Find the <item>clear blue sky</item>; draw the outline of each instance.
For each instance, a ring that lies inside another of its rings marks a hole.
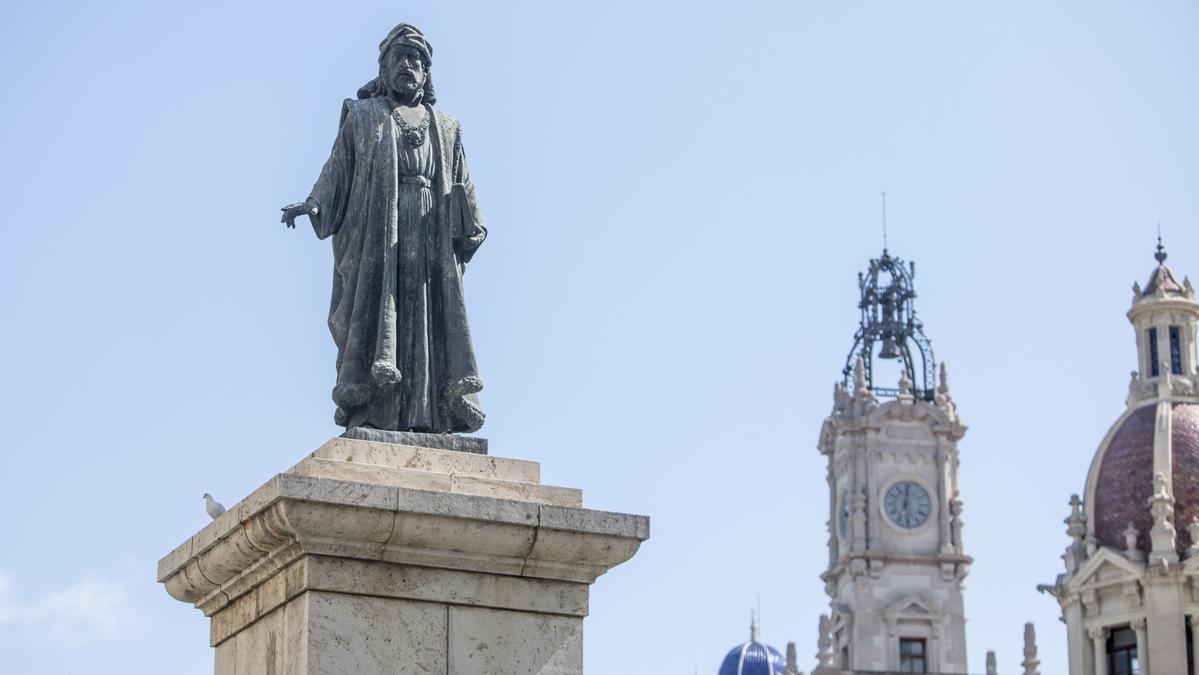
[[[339,431],[332,423],[333,346],[324,325],[331,276],[329,243],[278,225],[278,207],[305,196],[333,141],[340,102],[374,74],[376,44],[397,21],[416,22],[431,38],[441,108],[462,119],[469,159],[491,235],[466,277],[493,454],[541,461],[546,482],[583,488],[588,506],[652,515],[653,537],[635,558],[594,585],[585,656],[589,674],[715,672],[725,651],[747,637],[749,613],[761,596],[764,638],[779,647],[796,639],[805,669],[813,664],[826,544],[826,465],[814,446],[856,324],[856,274],[880,248],[878,192],[889,192],[892,252],[917,262],[918,309],[970,430],[961,445],[967,550],[976,557],[966,596],[970,666],[981,672],[985,649],[998,649],[1001,673],[1017,671],[1023,622],[1037,622],[1045,673],[1065,672],[1064,634],[1054,601],[1033,589],[1060,571],[1068,495],[1081,489],[1093,450],[1122,408],[1135,348],[1125,314],[1132,284],[1149,276],[1155,224],[1160,218],[1175,271],[1199,274],[1199,8],[1193,1],[607,2],[204,2],[8,2],[0,10],[0,197],[6,224],[0,259],[5,318],[0,336],[0,663],[12,673],[210,674],[207,620],[155,584],[155,561],[206,522],[199,495],[209,490],[230,505]]]

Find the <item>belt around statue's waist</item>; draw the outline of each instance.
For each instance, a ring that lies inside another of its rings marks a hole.
[[[433,185],[430,179],[417,175],[419,176],[401,176],[397,179],[401,185],[410,185],[429,188]]]

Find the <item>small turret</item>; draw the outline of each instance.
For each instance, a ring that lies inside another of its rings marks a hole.
[[[1034,623],[1028,622],[1024,628],[1024,659],[1022,663],[1024,675],[1040,675],[1038,668],[1039,662],[1037,655],[1037,649]]]
[[[1134,382],[1141,390],[1135,400],[1142,400],[1157,393],[1152,379],[1168,376],[1194,377],[1196,373],[1196,326],[1199,321],[1199,303],[1195,302],[1194,290],[1188,277],[1180,285],[1172,271],[1165,263],[1167,255],[1159,237],[1155,259],[1158,263],[1145,287],[1134,286],[1134,298],[1128,316],[1137,332],[1139,382]]]

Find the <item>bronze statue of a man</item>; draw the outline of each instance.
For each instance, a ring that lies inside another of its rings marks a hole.
[[[476,397],[482,387],[471,342],[463,294],[463,268],[486,237],[464,156],[459,122],[436,109],[430,72],[432,49],[422,32],[408,24],[399,24],[380,44],[379,75],[343,103],[338,137],[308,199],[283,208],[283,222],[293,228],[296,216],[308,215],[318,238],[333,237],[334,279],[328,324],[338,350],[336,386],[333,391],[338,425],[431,433],[471,432],[480,428],[485,418]]]

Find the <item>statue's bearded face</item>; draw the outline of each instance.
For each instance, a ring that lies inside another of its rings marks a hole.
[[[401,102],[411,104],[419,103],[428,75],[428,69],[420,51],[415,48],[403,45],[398,45],[389,49],[384,56],[382,71],[383,80],[389,91]]]

